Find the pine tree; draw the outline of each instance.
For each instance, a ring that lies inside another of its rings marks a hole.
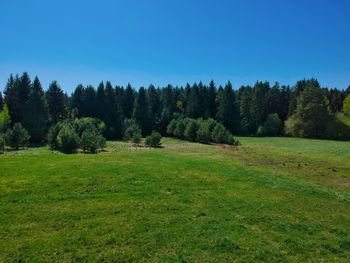
[[[268,114],[267,101],[267,96],[269,89],[269,83],[267,82],[257,82],[254,87],[253,90],[251,108],[251,117],[253,126],[252,128],[256,131],[259,126],[263,124],[266,119]]]
[[[150,115],[150,109],[145,89],[142,87],[138,90],[138,94],[135,101],[133,113],[133,117],[140,126],[142,133],[143,137],[144,136],[149,134],[151,130]]]
[[[320,88],[312,84],[309,86],[305,87],[301,93],[297,100],[297,106],[294,114],[287,120],[286,125],[286,133],[294,136],[301,137],[307,137],[322,138],[326,137],[326,133],[327,125],[331,120],[332,117],[329,110],[328,103],[327,99]]]
[[[190,93],[187,99],[186,104],[186,113],[188,117],[195,119],[201,117],[201,113],[200,96],[198,84],[194,83],[190,90]]]
[[[127,118],[131,118],[133,113],[133,107],[135,99],[135,93],[132,87],[129,82],[125,90],[125,93],[123,97],[122,104],[124,116]]]
[[[25,108],[25,112],[23,118],[23,123],[24,128],[28,131],[32,142],[39,143],[45,140],[46,135],[48,130],[48,110],[46,101],[42,87],[38,77],[35,77],[32,86],[31,92],[29,98],[26,103]]]
[[[58,84],[57,81],[53,81],[49,86],[49,88],[46,93],[46,95],[48,106],[50,116],[50,120],[51,124],[54,124],[61,120],[63,120],[68,116],[67,107],[66,97],[63,91]]]
[[[76,109],[77,111],[77,117],[79,117],[79,118],[84,116],[83,111],[84,111],[83,106],[83,100],[84,92],[84,88],[82,84],[79,84],[74,91],[71,97],[71,109]]]
[[[4,92],[5,96],[5,103],[7,104],[10,114],[13,123],[21,122],[23,119],[24,108],[27,101],[30,93],[31,85],[29,77],[27,73],[23,73],[23,74],[20,78],[17,74],[14,78],[11,73],[10,78],[9,78]]]
[[[216,117],[229,131],[233,133],[237,133],[239,130],[239,111],[236,102],[235,95],[230,82],[228,82],[224,89],[222,93],[222,96],[219,103],[218,110]]]
[[[159,131],[159,129],[157,126],[159,125],[161,110],[161,106],[159,93],[155,88],[153,85],[150,85],[147,90],[147,97],[149,104],[150,113],[151,121],[151,126],[152,130],[156,130]]]
[[[100,83],[98,86],[96,94],[96,102],[97,106],[96,107],[97,112],[97,116],[100,120],[104,120],[105,118],[105,99],[106,101],[105,94],[105,89],[104,84],[105,83],[101,82]]]
[[[212,79],[209,85],[207,99],[207,104],[209,116],[207,117],[215,118],[216,114],[216,108],[217,110],[216,103],[216,88],[215,84],[213,80]]]
[[[104,119],[103,119],[107,127],[107,137],[110,139],[122,138],[122,134],[123,126],[122,124],[123,120],[123,116],[120,101],[117,101],[115,91],[112,85],[109,81],[106,82],[105,91],[105,115]]]
[[[2,92],[0,92],[0,112],[3,108],[4,104],[4,100],[2,94]]]

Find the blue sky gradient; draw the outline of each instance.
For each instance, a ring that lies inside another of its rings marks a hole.
[[[282,84],[293,84],[301,78],[317,77],[323,86],[345,88],[350,84],[350,0],[221,0],[213,1],[169,0],[87,1],[5,0],[0,2],[0,89],[4,88],[9,74],[28,71],[31,77],[38,75],[45,87],[52,80],[57,80],[65,91],[71,92],[78,83],[97,85],[100,80],[110,80],[115,84],[126,84],[130,82],[137,87],[142,85],[147,86],[151,83],[161,86],[169,83],[178,85],[201,80],[208,83],[212,78],[220,85],[230,79],[236,89],[243,84],[252,84],[257,80],[278,81]]]

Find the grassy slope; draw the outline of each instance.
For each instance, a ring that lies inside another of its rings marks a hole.
[[[216,146],[195,144],[166,139],[163,149],[134,148],[122,143],[109,143],[109,152],[96,155],[65,155],[51,152],[46,148],[31,149],[14,154],[10,152],[0,157],[0,262],[23,260],[32,262],[49,261],[157,261],[177,262],[182,260],[206,262],[221,261],[302,261],[348,262],[350,257],[350,142],[321,141],[286,138],[239,138],[244,145],[237,150]]]

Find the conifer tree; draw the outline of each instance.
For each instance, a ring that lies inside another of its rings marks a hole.
[[[54,124],[61,120],[64,120],[68,115],[67,108],[67,104],[65,95],[63,91],[56,81],[53,81],[49,86],[49,88],[46,93],[46,95],[48,106],[51,124]]]
[[[129,82],[125,90],[125,91],[122,102],[123,112],[125,117],[127,118],[131,118],[133,113],[133,109],[135,98],[135,93],[132,87]]]
[[[151,130],[150,115],[150,109],[145,89],[142,87],[138,90],[138,94],[136,98],[134,106],[133,117],[140,126],[142,133],[143,137],[144,136],[149,134]]]
[[[234,92],[232,86],[230,82],[228,82],[225,87],[222,93],[222,96],[219,103],[218,110],[216,117],[229,131],[233,133],[237,133],[239,130],[239,111],[237,106]]]
[[[39,77],[35,77],[32,86],[31,92],[25,106],[25,110],[23,119],[23,123],[22,123],[24,127],[29,133],[31,141],[37,143],[44,141],[48,130],[48,109],[46,99],[40,82],[38,78]]]

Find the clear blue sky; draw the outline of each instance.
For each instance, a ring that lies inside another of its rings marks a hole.
[[[228,0],[205,1],[193,0],[114,0],[84,1],[62,0],[58,1],[38,0],[0,0],[0,88],[3,88],[10,73],[29,72],[32,78],[37,74],[46,88],[50,80],[58,80],[62,87],[69,92],[79,83],[96,85],[100,80],[110,80],[115,84],[125,84],[130,81],[134,86],[147,85],[152,82],[157,85],[180,84],[201,80],[206,82],[213,78],[219,84],[231,80],[235,88],[243,84],[252,84],[257,80],[278,81],[283,84],[294,84],[297,79],[317,77],[323,86],[346,88],[350,83],[350,0]]]

